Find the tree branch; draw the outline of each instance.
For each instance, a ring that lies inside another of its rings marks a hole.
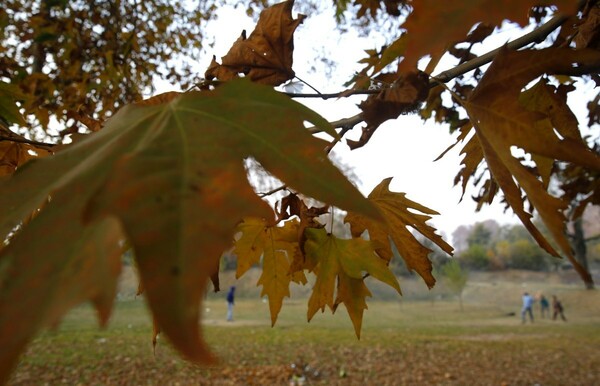
[[[600,234],[597,235],[593,236],[592,236],[585,239],[584,242],[588,242],[598,240],[596,239],[600,239]]]
[[[19,143],[24,143],[33,145],[39,147],[51,147],[56,146],[56,144],[41,142],[36,141],[32,140],[29,140],[25,138],[18,137],[14,137],[0,136],[0,141],[9,141]]]
[[[557,15],[552,18],[547,22],[538,28],[506,44],[505,46],[512,50],[517,50],[532,43],[540,43],[551,33],[563,24],[568,18],[567,16]],[[430,87],[436,86],[438,82],[446,83],[455,78],[490,62],[495,58],[504,46],[497,48],[482,55],[433,77],[437,82],[433,80],[430,83]]]
[[[289,96],[293,98],[319,98],[325,100],[335,98],[348,97],[354,95],[372,95],[377,94],[381,92],[381,90],[346,90],[341,92],[324,94],[322,93],[300,93],[284,92],[284,94]]]
[[[482,66],[492,61],[504,46],[490,51],[483,55],[466,62],[432,77],[429,85],[432,89],[441,82],[446,83],[457,77]],[[534,30],[504,45],[512,50],[517,50],[526,46],[532,43],[538,43],[542,41],[551,33],[563,24],[569,17],[557,14],[547,22]],[[380,92],[380,90],[354,90],[357,92],[351,92],[347,91],[331,94],[301,94],[285,93],[293,97],[314,98],[321,98],[325,99],[346,96],[362,94],[375,94]],[[362,112],[357,115],[339,120],[331,123],[334,128],[351,128],[363,121]],[[321,128],[313,127],[309,127],[309,132],[313,134],[322,132]],[[580,1],[580,5],[585,2]]]

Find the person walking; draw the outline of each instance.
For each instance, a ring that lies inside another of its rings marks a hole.
[[[541,317],[544,318],[546,317],[546,313],[547,314],[549,318],[549,302],[547,298],[542,294],[541,293],[540,297]]]
[[[228,310],[227,311],[227,321],[231,322],[232,320],[233,322],[233,312],[235,296],[235,286],[231,286],[227,295]]]
[[[534,318],[532,308],[534,301],[533,297],[527,292],[524,292],[523,295],[522,299],[523,305],[521,312],[522,321],[523,325],[526,321],[526,315],[528,312],[531,323],[535,322],[534,321]]]
[[[567,321],[566,317],[564,315],[564,310],[562,304],[555,295],[552,295],[553,316],[552,318],[554,321],[559,314],[560,316],[563,321]]]

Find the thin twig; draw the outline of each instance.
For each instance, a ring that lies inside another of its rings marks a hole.
[[[29,144],[40,147],[52,147],[58,145],[56,144],[48,143],[31,140],[24,138],[18,137],[14,137],[0,136],[0,141],[9,141],[19,143],[24,143]]]
[[[287,186],[286,185],[282,185],[267,192],[258,194],[259,197],[264,198],[264,197],[269,196],[282,190],[286,190],[287,188]]]
[[[330,123],[332,127],[337,128],[348,129],[344,133],[351,129],[356,125],[363,121],[362,114],[358,114],[348,118],[344,118],[337,121],[331,122]],[[320,128],[315,127],[311,127],[306,129],[312,134],[323,132]]]
[[[302,79],[297,76],[294,77],[299,80],[299,81],[303,83],[313,90],[319,95],[323,95],[322,94],[321,92],[306,81]]]
[[[353,128],[353,126],[342,126],[342,130],[338,133],[339,136],[333,139],[331,143],[325,148],[326,153],[329,154],[332,150],[341,140],[347,132]]]
[[[377,94],[381,92],[381,90],[346,90],[341,92],[322,94],[324,93],[300,93],[284,92],[284,94],[289,96],[293,98],[319,98],[325,100],[335,98],[347,97],[355,95],[372,95]]]

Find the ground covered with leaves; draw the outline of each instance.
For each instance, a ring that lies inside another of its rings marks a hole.
[[[284,308],[275,327],[270,328],[269,305],[255,298],[237,301],[234,323],[225,322],[226,304],[222,296],[214,295],[207,300],[204,316],[204,327],[208,342],[222,360],[222,365],[207,368],[192,365],[184,361],[160,338],[154,354],[151,343],[152,324],[141,299],[130,299],[119,302],[108,329],[98,330],[93,309],[82,306],[71,312],[56,331],[43,332],[30,346],[10,381],[12,385],[68,384],[73,385],[287,385],[291,384],[354,385],[374,384],[383,385],[423,384],[444,385],[600,385],[600,316],[597,312],[600,302],[600,293],[558,283],[540,285],[526,284],[529,290],[558,294],[565,304],[568,323],[538,318],[535,323],[522,325],[518,316],[520,295],[524,284],[470,283],[465,294],[465,308],[461,311],[456,300],[442,300],[374,302],[366,313],[361,340],[355,338],[351,322],[343,309],[333,316],[318,314],[306,325],[306,299],[289,301]]]

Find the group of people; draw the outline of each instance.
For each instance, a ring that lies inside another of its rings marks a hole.
[[[547,298],[542,293],[538,294],[535,298],[527,292],[524,292],[522,297],[523,305],[521,312],[522,323],[526,322],[527,314],[532,324],[534,321],[533,308],[533,304],[538,300],[540,304],[541,313],[541,317],[545,319],[546,315],[550,318],[550,304]],[[553,308],[552,320],[556,320],[559,315],[563,321],[567,320],[564,314],[564,310],[562,304],[558,299],[556,295],[552,295],[552,310]]]

